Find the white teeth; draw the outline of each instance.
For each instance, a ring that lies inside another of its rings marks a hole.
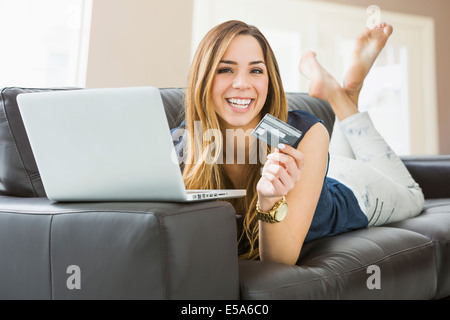
[[[252,99],[236,99],[232,98],[226,100],[234,107],[243,109],[247,108],[250,103],[251,103]]]

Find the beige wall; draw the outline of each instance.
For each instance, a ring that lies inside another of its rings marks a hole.
[[[86,87],[113,87],[130,86],[185,87],[187,82],[187,77],[190,60],[193,0],[93,0],[92,17],[86,80]]]
[[[93,3],[90,41],[86,87],[112,87],[150,85],[160,87],[185,87],[190,62],[193,0],[94,0]],[[450,0],[322,0],[324,1],[364,7],[376,4],[383,10],[434,17],[436,34],[437,89],[440,148],[440,154],[450,154],[450,82],[447,78],[450,74],[450,36]]]

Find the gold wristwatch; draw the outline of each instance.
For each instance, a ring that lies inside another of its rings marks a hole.
[[[274,207],[270,210],[271,211],[265,212],[260,210],[259,204],[257,201],[256,207],[257,215],[258,219],[265,222],[274,223],[282,221],[285,217],[287,213],[288,209],[288,207],[285,196],[283,196],[282,199],[275,203]]]

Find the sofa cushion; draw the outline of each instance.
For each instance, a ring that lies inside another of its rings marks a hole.
[[[50,248],[49,244],[52,219],[50,215],[33,214],[32,208],[24,214],[8,214],[3,210],[4,199],[0,195],[0,251],[1,255],[0,264],[0,300],[21,299],[51,299],[51,275],[49,271],[51,269]],[[15,204],[12,211],[20,211],[22,198],[6,197],[15,200]]]
[[[45,198],[23,198],[0,196],[0,299],[150,299],[221,299],[230,300],[239,298],[237,253],[234,209],[228,202],[214,201],[191,203],[134,202],[68,203],[52,202]],[[72,264],[81,268],[81,290],[71,290],[68,285],[70,275],[68,269]]]
[[[436,285],[436,271],[434,263],[434,249],[432,241],[420,234],[406,230],[381,227],[375,227],[350,232],[327,238],[323,238],[306,243],[302,250],[298,265],[290,266],[282,264],[265,262],[244,260],[239,262],[240,274],[240,285],[241,299],[381,299],[430,299],[434,297]],[[405,290],[405,288],[420,288],[420,290]],[[379,279],[379,287],[376,286]]]
[[[437,282],[436,297],[437,299],[446,297],[450,295],[450,198],[445,199],[433,199],[425,201],[424,211],[418,216],[414,218],[401,221],[387,225],[388,227],[399,228],[416,232],[425,236],[434,242],[437,276]]]

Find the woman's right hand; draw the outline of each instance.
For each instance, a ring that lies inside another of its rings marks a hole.
[[[262,175],[257,185],[258,199],[260,207],[262,211],[267,211],[271,210],[277,201],[281,199],[281,197],[287,195],[288,192],[293,189],[296,183],[300,180],[303,168],[303,154],[298,150],[288,145],[280,144],[278,149],[274,152],[268,155],[267,160],[262,170]]]

